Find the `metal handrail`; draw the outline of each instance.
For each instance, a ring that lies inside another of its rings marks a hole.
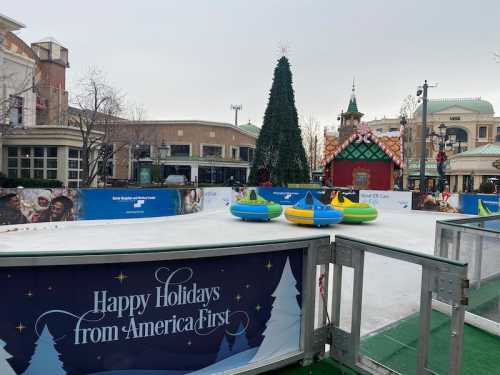
[[[382,245],[366,241],[359,240],[344,236],[336,235],[332,258],[334,266],[332,305],[332,326],[333,334],[332,345],[330,354],[335,359],[353,368],[363,374],[397,373],[360,353],[361,325],[361,317],[363,290],[364,264],[365,253],[370,253],[422,266],[420,306],[420,321],[417,356],[417,375],[428,375],[433,373],[428,367],[429,347],[433,293],[439,300],[448,302],[452,307],[448,374],[456,375],[460,373],[463,345],[463,327],[468,284],[467,275],[468,267],[467,263]],[[354,269],[351,321],[351,329],[348,333],[340,328],[340,313],[342,289],[342,267],[349,267]]]

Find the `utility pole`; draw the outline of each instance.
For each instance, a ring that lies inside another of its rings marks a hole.
[[[425,79],[424,85],[418,88],[417,92],[417,96],[422,95],[422,126],[421,133],[420,168],[420,181],[419,188],[420,192],[426,192],[427,188],[425,171],[426,165],[426,155],[427,151],[426,142],[428,133],[427,128],[427,115],[428,93],[428,87],[437,87],[437,84],[433,85],[429,85]]]
[[[239,105],[231,105],[231,110],[234,110],[235,112],[235,126],[238,126],[238,111],[242,110],[242,106],[241,104]]]

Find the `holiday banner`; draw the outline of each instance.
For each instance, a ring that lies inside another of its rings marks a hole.
[[[131,263],[0,268],[1,298],[6,302],[0,312],[0,375],[13,375],[206,375],[235,369],[300,351],[303,249],[286,251],[184,260]]]
[[[77,220],[79,204],[79,190],[74,189],[56,188],[39,189],[9,188],[0,188],[0,225],[11,225],[31,223],[70,221]]]
[[[80,189],[80,220],[122,219],[139,218],[168,216],[180,214],[185,207],[192,212],[194,203],[190,203],[192,194],[181,194],[181,190],[171,189]]]

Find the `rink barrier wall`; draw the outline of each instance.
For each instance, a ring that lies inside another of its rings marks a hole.
[[[485,205],[490,211],[495,213],[500,211],[500,195],[494,194],[474,194],[466,193],[464,194],[460,194],[460,204],[461,212],[465,214],[478,215],[478,201],[482,200]]]
[[[299,362],[306,365],[325,354],[328,344],[333,359],[364,374],[388,373],[386,366],[360,350],[363,293],[365,260],[373,254],[421,267],[422,283],[412,292],[420,292],[420,324],[417,339],[417,373],[426,373],[430,348],[432,301],[433,292],[442,303],[453,304],[450,322],[447,374],[459,375],[461,366],[467,269],[466,263],[336,235],[334,242],[326,235],[285,240],[205,245],[201,247],[170,247],[150,249],[95,250],[83,253],[70,249],[41,257],[39,253],[0,253],[0,274],[10,275],[0,293],[0,298],[10,301],[7,309],[0,309],[0,335],[5,353],[12,359],[2,364],[14,373],[28,372],[39,375],[58,369],[88,374],[123,374],[144,372],[165,374],[206,375],[221,372],[235,374],[261,374]],[[351,305],[348,331],[341,324],[340,313],[344,302]],[[353,272],[353,286],[343,282],[342,273]],[[20,342],[17,326],[25,332]],[[27,307],[25,298],[37,298]],[[327,316],[328,306],[331,312],[331,320]],[[189,325],[190,319],[197,322]]]
[[[214,211],[226,209],[239,197],[243,196],[249,188],[216,187],[218,188],[154,189],[117,189],[113,188],[97,189],[68,189],[64,188],[46,189],[30,189],[0,188],[0,226],[20,224],[56,222],[89,220],[139,219],[180,215],[204,211]],[[342,191],[344,195],[355,202],[366,202],[378,209],[403,210],[425,210],[454,213],[462,213],[476,215],[478,202],[480,198],[492,212],[499,212],[499,204],[500,196],[483,194],[452,194],[445,197],[441,194],[393,191],[357,190],[326,188],[316,189],[296,188],[258,187],[257,191],[263,197],[283,205],[292,205],[304,197],[309,190],[323,203],[329,203],[335,191]],[[67,209],[58,220],[53,220],[47,212],[43,215],[38,201],[39,198],[46,198],[46,202],[55,201]],[[22,216],[13,214],[11,210],[6,208],[9,194],[19,197]]]
[[[307,364],[325,353],[326,336],[319,336],[327,327],[324,300],[318,297],[315,280],[326,270],[319,256],[330,248],[330,236],[319,235],[290,240],[208,245],[204,247],[170,247],[138,250],[122,249],[113,251],[101,250],[80,254],[76,251],[54,252],[50,255],[0,253],[0,274],[9,275],[10,284],[0,292],[0,298],[10,300],[8,308],[0,310],[0,335],[4,350],[12,360],[1,365],[18,374],[27,371],[35,375],[44,375],[64,368],[78,373],[121,374],[145,372],[149,373],[206,375],[226,371],[235,374],[259,374],[299,362]],[[14,298],[25,294],[28,289],[37,302],[26,308],[26,298]],[[20,328],[22,320],[25,338],[19,341],[19,332],[12,328],[12,323]],[[78,290],[79,298],[75,298],[74,290]]]

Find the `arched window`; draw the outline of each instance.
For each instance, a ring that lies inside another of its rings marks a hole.
[[[448,127],[445,133],[449,136],[450,140],[454,141],[454,143],[459,142],[463,143],[467,143],[468,141],[468,137],[467,133],[464,129],[460,128],[452,127]]]

